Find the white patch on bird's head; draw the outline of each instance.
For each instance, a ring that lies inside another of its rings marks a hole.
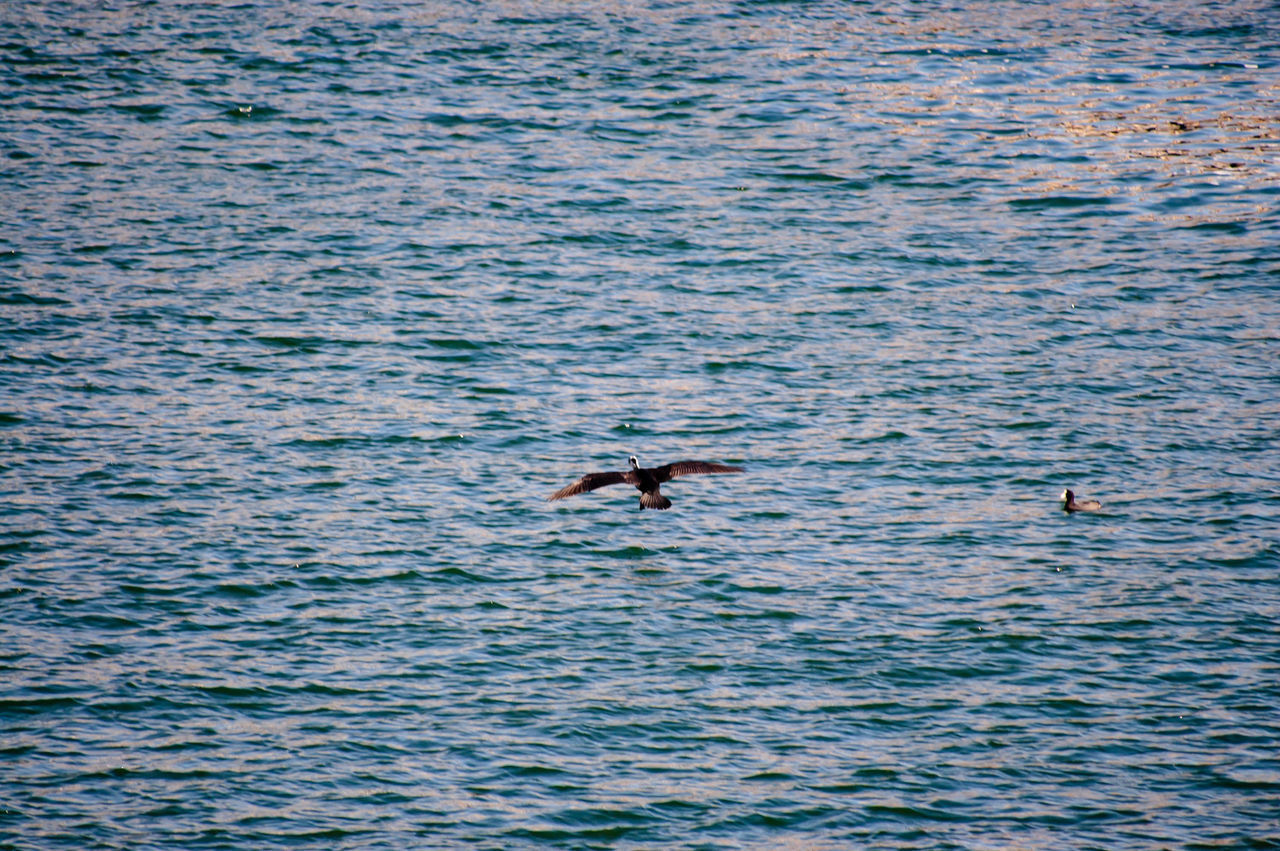
[[[1065,500],[1069,499],[1070,495],[1070,491],[1065,489],[1060,495],[1059,499]]]
[[[632,455],[628,459],[630,466],[634,469],[639,469],[638,460],[636,456]]]

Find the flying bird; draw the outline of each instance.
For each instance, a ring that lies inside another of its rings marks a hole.
[[[589,473],[548,497],[548,501],[555,501],[610,485],[624,483],[631,484],[641,491],[640,502],[641,509],[665,510],[671,506],[672,502],[660,493],[659,485],[677,477],[698,474],[727,473],[743,472],[743,468],[694,460],[679,461],[653,468],[641,468],[636,457],[632,455],[629,459],[631,470],[616,472],[612,471]]]
[[[1098,511],[1101,507],[1101,503],[1096,500],[1088,499],[1077,501],[1074,492],[1067,488],[1060,496],[1064,503],[1063,507],[1066,512],[1070,513],[1078,511]]]

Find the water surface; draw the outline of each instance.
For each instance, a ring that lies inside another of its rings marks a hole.
[[[1280,257],[1276,17],[1273,3],[454,4],[33,4],[1,9],[0,221],[0,842],[15,848],[1231,848],[1279,846],[1280,621]],[[747,466],[747,474],[673,481],[671,512],[637,512],[636,492],[618,487],[548,505],[544,497],[588,470],[622,469],[631,453],[650,465],[690,457]],[[1065,486],[1105,503],[1099,514],[1063,514],[1056,498]]]

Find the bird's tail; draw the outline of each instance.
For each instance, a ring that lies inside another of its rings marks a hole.
[[[671,501],[657,491],[650,493],[642,493],[640,499],[641,509],[663,510],[668,509],[672,505]]]

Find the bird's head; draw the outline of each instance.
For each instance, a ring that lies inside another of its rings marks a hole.
[[[631,455],[628,460],[629,464],[632,469],[638,469],[639,467],[637,456]]]
[[[1072,499],[1073,495],[1072,491],[1069,489],[1065,489],[1060,496],[1060,499],[1067,501],[1069,501]]]

